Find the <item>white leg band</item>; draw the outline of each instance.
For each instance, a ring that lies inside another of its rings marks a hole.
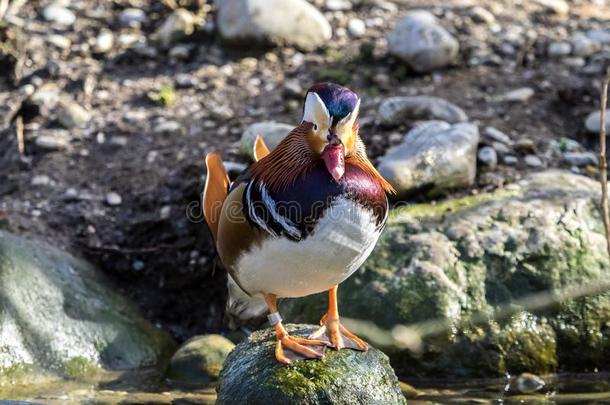
[[[279,313],[280,312],[276,312],[269,314],[267,317],[269,322],[271,326],[274,326],[282,322],[282,318]]]

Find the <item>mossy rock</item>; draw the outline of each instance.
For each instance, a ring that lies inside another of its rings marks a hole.
[[[610,270],[603,227],[598,207],[600,185],[591,179],[562,171],[549,171],[536,174],[504,190],[431,204],[419,204],[396,209],[390,215],[386,229],[373,253],[360,270],[339,287],[340,312],[344,317],[372,321],[388,331],[398,324],[417,327],[423,340],[419,348],[405,349],[391,344],[383,348],[390,356],[392,364],[401,375],[479,377],[488,377],[520,372],[545,373],[561,370],[576,371],[609,370],[610,357],[610,293],[603,291],[581,297],[529,308],[523,306],[533,297],[551,299],[581,285],[593,286],[610,278]],[[284,301],[279,309],[286,320],[301,322],[316,322],[325,311],[326,294]],[[368,330],[353,330],[366,338]]]
[[[190,386],[205,386],[217,380],[226,358],[236,345],[222,335],[206,335],[204,336],[197,336],[188,340],[171,358],[168,370],[167,375],[174,383],[182,384]]]
[[[242,404],[258,405],[277,404],[297,404],[301,405],[328,404],[354,405],[361,404],[407,404],[397,379],[386,355],[372,347],[366,352],[360,352],[349,349],[338,351],[327,349],[324,360],[302,360],[290,365],[283,365],[277,362],[274,355],[276,342],[274,329],[269,329],[253,333],[247,340],[239,344],[228,357],[219,379],[217,405]],[[310,325],[294,325],[288,324],[287,330],[296,336],[306,336],[316,328]]]
[[[120,296],[99,271],[89,264],[60,251],[44,243],[24,239],[0,230],[0,396],[3,385],[9,385],[18,381],[32,381],[34,375],[61,377],[80,380],[90,380],[102,369],[116,369],[121,370],[148,367],[164,368],[176,345],[170,337],[147,322],[133,305]]]

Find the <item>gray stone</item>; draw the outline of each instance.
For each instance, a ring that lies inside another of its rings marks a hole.
[[[496,151],[493,147],[487,146],[483,146],[485,147],[480,148],[477,155],[478,161],[482,164],[490,168],[495,168],[497,165],[498,159]]]
[[[495,141],[491,142],[491,147],[496,151],[498,155],[505,155],[510,153],[511,152],[511,148],[505,144],[500,142]]]
[[[529,167],[538,168],[543,166],[543,162],[542,162],[541,158],[536,155],[526,155],[524,159],[525,162]]]
[[[236,345],[221,335],[206,335],[193,337],[183,344],[180,348],[171,358],[168,370],[167,375],[173,382],[194,386],[204,386],[217,380],[219,376],[226,358]]]
[[[601,44],[610,44],[610,29],[597,29],[593,30],[589,30],[586,34],[587,37],[592,40]]]
[[[518,88],[519,89],[512,90],[500,96],[500,101],[515,102],[524,102],[529,100],[534,94],[534,90],[528,87]]]
[[[46,41],[52,45],[58,48],[58,49],[65,50],[69,49],[72,43],[70,39],[62,35],[56,34],[51,34],[46,37]]]
[[[494,14],[488,10],[484,8],[479,6],[474,6],[470,11],[471,17],[475,22],[488,24],[492,24],[496,21]]]
[[[588,132],[596,134],[599,134],[601,127],[601,112],[598,110],[590,113],[587,117],[585,121],[585,126]],[[606,135],[610,134],[610,108],[606,112]]]
[[[591,152],[567,152],[563,154],[564,161],[570,165],[580,167],[590,165],[597,166],[598,162],[598,156]]]
[[[388,34],[388,46],[390,53],[406,62],[412,69],[418,72],[428,72],[451,64],[456,58],[459,51],[459,43],[440,23],[431,13],[421,10],[411,12],[397,23],[393,30]]]
[[[37,175],[32,178],[30,184],[35,187],[40,186],[46,186],[51,185],[52,181],[50,177],[46,175]]]
[[[107,30],[103,30],[96,38],[93,47],[93,52],[101,54],[109,52],[112,48],[114,44],[114,36],[112,32]]]
[[[176,136],[184,134],[184,129],[180,123],[176,121],[170,121],[163,121],[158,124],[154,129],[154,133],[164,135],[176,135]]]
[[[45,130],[37,134],[34,143],[38,148],[45,150],[54,151],[65,150],[70,148],[71,136],[67,131],[61,130]]]
[[[574,56],[583,57],[587,57],[592,55],[597,52],[601,49],[601,44],[591,39],[582,33],[578,33],[573,36],[571,40],[572,48],[572,52]]]
[[[159,44],[160,47],[165,48],[169,48],[171,44],[179,41],[192,34],[194,30],[195,18],[192,13],[187,10],[182,8],[178,8],[172,12],[155,32],[152,37],[153,41]]]
[[[509,385],[509,390],[511,393],[530,394],[541,390],[546,385],[544,380],[538,376],[534,374],[528,373],[522,373],[511,381]]]
[[[452,103],[441,98],[430,96],[398,96],[388,98],[383,101],[378,110],[379,120],[382,125],[393,126],[409,123],[415,120],[440,120],[452,123],[464,122],[468,120],[466,113],[460,108]]]
[[[352,9],[352,6],[351,1],[347,0],[326,0],[324,4],[324,8],[331,11],[347,11]]]
[[[73,25],[76,20],[76,17],[73,12],[58,3],[53,3],[43,8],[42,14],[45,20],[56,24],[62,26],[69,26]]]
[[[546,171],[534,174],[501,190],[426,204],[412,204],[391,212],[385,229],[373,253],[360,269],[339,287],[342,317],[370,321],[389,333],[381,335],[367,323],[349,325],[351,331],[366,339],[385,343],[384,349],[399,374],[438,377],[442,376],[483,377],[517,375],[525,370],[539,375],[553,373],[558,369],[583,370],[606,366],[610,337],[604,334],[610,319],[610,293],[607,289],[610,270],[603,225],[599,212],[600,188],[597,180],[563,171]],[[327,294],[282,302],[280,309],[283,317],[292,321],[309,322],[319,318],[327,306]]]
[[[265,121],[263,122],[255,123],[246,128],[246,129],[242,135],[240,143],[240,153],[253,159],[253,146],[257,135],[261,135],[265,143],[270,150],[274,149],[295,127],[292,125],[270,121]]]
[[[105,199],[106,203],[110,206],[120,206],[122,203],[122,198],[118,193],[114,192],[110,192],[106,195]]]
[[[146,14],[143,10],[136,8],[126,8],[120,13],[118,18],[121,25],[125,27],[140,28],[143,23],[147,20]]]
[[[366,26],[364,21],[358,18],[351,18],[348,22],[348,24],[347,29],[349,34],[353,37],[358,38],[363,36],[366,32]]]
[[[294,364],[286,366],[277,362],[274,355],[276,342],[274,329],[254,332],[247,340],[239,344],[227,358],[219,379],[217,405],[240,404],[258,405],[279,404],[293,405],[302,404],[366,405],[371,404],[406,404],[397,379],[389,363],[386,355],[372,347],[366,352],[360,352],[348,349],[338,351],[327,350],[324,360],[299,361]],[[287,330],[296,336],[305,336],[314,330],[314,326],[296,325],[288,324]]]
[[[55,378],[62,375],[74,379],[84,379],[101,368],[126,370],[135,368],[159,366],[168,358],[174,347],[172,340],[143,319],[136,308],[121,297],[97,269],[87,263],[40,242],[26,240],[0,231],[0,278],[2,285],[0,298],[0,386],[9,381],[14,385],[21,378],[28,381],[31,373],[49,373]]]
[[[561,57],[570,55],[572,51],[572,47],[570,43],[566,42],[553,42],[549,44],[547,51],[548,55],[552,57]]]
[[[567,66],[580,68],[585,66],[586,62],[584,58],[578,57],[566,57],[561,60],[561,64],[562,63]]]
[[[66,129],[70,129],[83,127],[87,125],[91,119],[91,114],[86,109],[76,102],[68,95],[62,95],[57,103],[54,111],[57,119]]]
[[[168,54],[172,59],[179,60],[186,60],[189,58],[191,51],[192,47],[187,45],[176,45],[170,49]]]
[[[568,3],[564,0],[533,0],[533,2],[541,6],[544,10],[549,12],[555,14],[563,16],[569,14],[569,7]]]
[[[501,131],[493,127],[485,127],[482,134],[484,138],[488,140],[502,143],[506,145],[512,145],[512,140],[508,135]]]
[[[409,194],[423,189],[430,195],[442,194],[451,189],[471,186],[474,182],[476,171],[476,161],[477,145],[479,141],[479,131],[475,125],[468,123],[460,123],[453,125],[440,121],[427,121],[417,126],[406,135],[403,143],[390,149],[381,160],[378,168],[380,173],[394,186],[399,194]]]
[[[332,36],[332,30],[330,25],[323,15],[314,7],[304,0],[215,0],[218,8],[217,23],[221,35],[225,40],[241,44],[248,44],[253,41],[278,44],[293,45],[305,50],[312,50],[326,44]]]
[[[512,155],[504,155],[502,159],[503,163],[508,166],[513,166],[517,164],[518,163],[518,159],[516,156]]]

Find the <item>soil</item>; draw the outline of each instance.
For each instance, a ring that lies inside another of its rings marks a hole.
[[[382,19],[361,38],[335,37],[325,49],[306,53],[287,47],[249,46],[245,49],[224,44],[213,29],[215,8],[204,1],[179,2],[194,11],[204,10],[206,23],[179,44],[188,46],[188,58],[179,60],[170,56],[172,51],[157,49],[154,56],[115,46],[109,53],[94,54],[87,45],[105,27],[117,36],[133,32],[120,27],[116,17],[126,6],[144,9],[149,19],[136,33],[147,38],[170,13],[169,2],[143,0],[87,1],[72,0],[69,5],[78,17],[74,26],[61,30],[42,19],[43,1],[29,1],[17,12],[26,41],[19,46],[25,61],[19,73],[0,86],[5,126],[0,133],[0,225],[18,234],[39,238],[93,261],[141,308],[146,317],[181,341],[197,334],[224,331],[225,272],[215,259],[209,233],[201,215],[199,202],[205,178],[204,154],[219,149],[226,161],[248,163],[238,152],[241,133],[251,123],[267,120],[297,124],[300,120],[300,104],[306,88],[317,81],[330,80],[345,84],[360,94],[363,100],[361,134],[375,162],[391,146],[399,142],[413,122],[398,128],[382,128],[375,121],[377,107],[386,96],[423,94],[436,95],[459,105],[479,127],[493,126],[509,134],[514,141],[527,137],[535,143],[531,151],[515,151],[520,160],[516,167],[501,165],[492,170],[480,168],[475,187],[455,194],[475,193],[511,183],[530,171],[553,167],[568,168],[551,144],[566,138],[579,140],[582,150],[597,150],[596,136],[585,133],[584,117],[597,108],[603,68],[594,69],[595,55],[584,59],[585,66],[574,66],[546,55],[549,42],[569,39],[573,33],[607,27],[610,7],[583,1],[571,1],[569,17],[552,15],[530,2],[516,6],[498,1],[475,2],[493,12],[501,29],[493,34],[486,24],[476,23],[470,18],[473,1],[437,2],[395,1],[398,12],[375,5],[383,2],[355,1],[351,11],[327,13],[335,30],[345,28],[348,17]],[[430,8],[460,41],[462,53],[455,65],[427,75],[416,74],[386,52],[385,35],[396,19],[415,6]],[[53,152],[36,146],[35,138],[51,130],[61,128],[57,120],[23,103],[23,86],[55,83],[93,115],[85,129],[70,129],[71,141],[68,149]],[[515,25],[535,33],[535,39],[516,46],[513,54],[502,47],[507,28]],[[525,102],[499,102],[501,94],[523,87],[534,89],[534,96]],[[175,101],[167,106],[151,100],[148,94],[172,87]],[[15,138],[18,115],[23,118],[25,129],[25,152],[21,160]],[[62,51],[46,42],[52,32],[70,38],[72,47]],[[522,160],[527,152],[543,157],[543,168],[529,168]],[[472,62],[472,49],[481,49],[496,58],[479,64]],[[113,191],[122,197],[121,205],[109,205],[106,196]],[[160,124],[175,120],[180,127],[160,132]],[[601,51],[602,63],[610,61],[607,51]],[[595,176],[594,167],[583,172]],[[41,186],[40,177],[48,176]]]

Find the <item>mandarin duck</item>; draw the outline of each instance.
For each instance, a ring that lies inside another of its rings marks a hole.
[[[275,355],[279,362],[287,364],[300,359],[323,358],[325,347],[329,346],[337,350],[344,348],[367,351],[367,344],[344,327],[338,317],[337,286],[356,271],[372,251],[384,227],[388,211],[387,193],[394,193],[392,186],[379,174],[367,157],[364,144],[359,135],[359,98],[351,89],[330,83],[321,83],[313,86],[306,92],[302,122],[270,153],[259,136],[254,145],[255,162],[231,184],[218,152],[206,155],[207,176],[203,199],[204,214],[221,261],[229,273],[229,307],[246,317],[253,315],[262,304],[270,311],[269,321],[275,328],[277,340]],[[321,319],[320,328],[307,338],[293,337],[284,328],[277,306],[278,299],[302,297],[328,291],[328,310]]]

